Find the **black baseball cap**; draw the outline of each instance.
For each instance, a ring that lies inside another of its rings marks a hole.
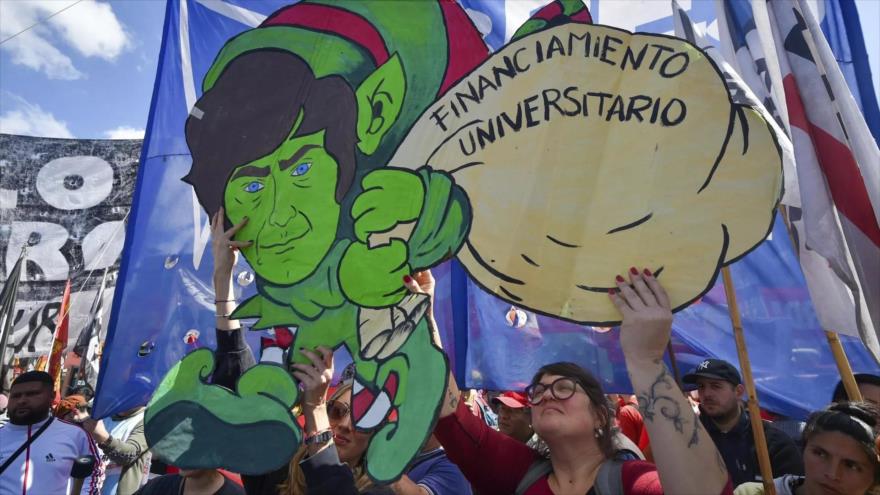
[[[736,367],[726,361],[718,359],[706,359],[700,363],[689,373],[685,375],[682,379],[684,383],[695,384],[698,377],[727,381],[735,385],[740,385],[742,382],[740,375]]]

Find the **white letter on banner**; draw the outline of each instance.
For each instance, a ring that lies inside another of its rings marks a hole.
[[[49,204],[58,209],[67,210],[85,209],[99,204],[111,193],[113,186],[113,169],[111,165],[101,158],[93,156],[76,156],[72,157],[62,157],[51,161],[42,167],[37,176],[36,186],[42,198]]]
[[[121,253],[124,245],[124,221],[111,221],[99,225],[86,235],[82,242],[82,249],[84,264],[87,271],[104,269],[113,265]]]
[[[27,259],[37,265],[42,271],[46,281],[66,280],[69,273],[69,266],[67,261],[60,251],[68,239],[68,233],[64,227],[56,224],[44,222],[13,222],[6,254],[6,262],[7,278],[18,257],[22,246],[29,245]]]

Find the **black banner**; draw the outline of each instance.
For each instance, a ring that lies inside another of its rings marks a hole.
[[[7,355],[28,356],[48,354],[64,285],[69,276],[72,281],[69,346],[73,345],[81,329],[88,323],[89,312],[104,271],[108,270],[108,288],[105,292],[104,311],[109,311],[125,235],[125,224],[131,204],[142,140],[73,140],[0,135],[0,280],[5,282],[23,247],[27,246],[28,254],[19,289],[12,336],[9,340]]]

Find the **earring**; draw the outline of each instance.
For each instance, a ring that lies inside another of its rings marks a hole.
[[[604,430],[600,427],[595,429],[594,436],[596,439],[601,438],[604,434]]]

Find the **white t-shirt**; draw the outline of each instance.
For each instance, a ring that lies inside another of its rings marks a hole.
[[[794,475],[786,475],[774,479],[774,484],[777,495],[794,495],[795,488],[803,482],[803,477]],[[737,486],[734,491],[734,495],[764,495],[765,491],[762,483],[758,482],[749,482]]]
[[[88,433],[78,426],[56,418],[38,438],[32,442],[30,446],[18,456],[0,476],[0,495],[33,495],[68,494],[71,469],[76,459],[82,456],[91,455],[97,459],[93,473],[83,481],[82,495],[97,495],[100,491],[100,486],[103,476],[98,449]],[[0,426],[0,466],[49,419],[47,419],[32,425],[15,425],[10,423]]]

